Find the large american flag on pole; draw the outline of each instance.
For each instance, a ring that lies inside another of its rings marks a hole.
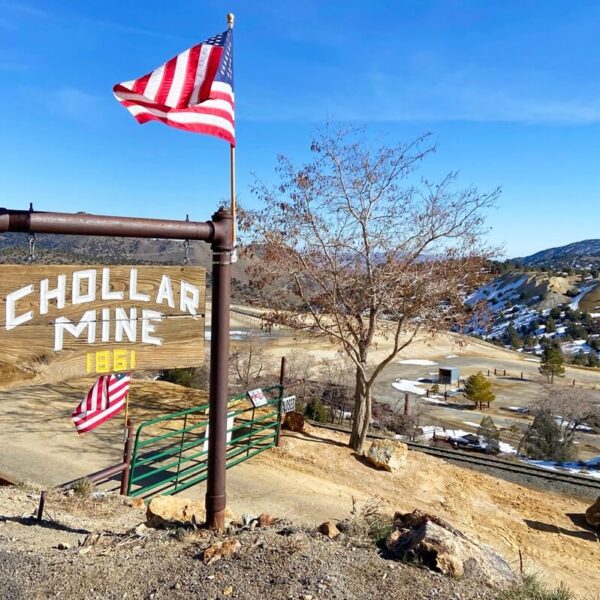
[[[130,373],[102,375],[88,392],[86,397],[78,406],[72,414],[72,420],[78,432],[82,433],[92,430],[123,410],[129,390],[130,380]]]
[[[153,71],[140,78],[115,85],[113,89],[116,99],[142,124],[152,120],[158,120],[170,126],[193,132],[220,137],[235,146],[232,29],[228,29],[181,53]]]

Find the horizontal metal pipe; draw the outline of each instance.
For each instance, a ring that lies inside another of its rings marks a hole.
[[[123,462],[103,469],[93,473],[73,480],[65,483],[59,486],[60,489],[66,489],[74,485],[74,484],[82,479],[87,479],[94,483],[96,483],[109,478],[124,471],[128,467],[127,463]]]
[[[96,215],[84,213],[70,213],[42,212],[15,210],[0,208],[0,233],[13,232],[81,235],[141,238],[151,238],[189,240],[199,240],[211,243],[215,238],[215,225],[211,222],[196,222]]]

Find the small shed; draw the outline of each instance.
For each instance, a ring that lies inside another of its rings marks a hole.
[[[459,368],[455,367],[444,366],[440,366],[438,374],[438,380],[440,384],[451,385],[458,384],[459,382],[460,373]]]

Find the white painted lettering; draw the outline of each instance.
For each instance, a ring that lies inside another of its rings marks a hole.
[[[199,307],[200,293],[199,289],[195,286],[183,280],[181,281],[180,296],[180,310],[183,312],[187,311],[191,315],[196,315],[198,307]]]
[[[172,284],[170,277],[164,274],[162,277],[157,295],[156,302],[158,304],[162,304],[165,298],[169,307],[174,308],[175,304],[173,291]]]
[[[110,308],[102,308],[102,323],[101,342],[110,342]]]
[[[43,315],[48,313],[49,307],[49,300],[55,299],[57,309],[62,309],[65,307],[66,285],[66,275],[58,275],[57,280],[57,287],[51,290],[49,288],[49,279],[40,280],[40,314]]]
[[[150,300],[150,296],[146,294],[140,293],[137,290],[137,277],[138,271],[133,267],[130,271],[130,275],[129,296],[131,300],[147,302]]]
[[[72,305],[76,305],[95,301],[96,295],[96,272],[93,268],[88,270],[78,271],[73,273]],[[83,281],[87,281],[87,293],[82,293],[81,287]]]
[[[156,337],[149,334],[156,332],[155,331],[156,326],[152,321],[162,322],[162,313],[152,310],[143,309],[142,313],[142,343],[150,344],[159,346],[162,345],[162,338]]]
[[[94,344],[96,336],[96,310],[89,310],[84,313],[79,323],[75,325],[67,317],[58,317],[55,321],[55,340],[54,351],[61,351],[64,346],[64,332],[66,331],[76,338],[80,337],[86,328],[88,329],[87,344]]]
[[[33,317],[33,312],[29,311],[18,316],[16,316],[16,305],[17,301],[32,293],[34,288],[32,284],[26,286],[7,295],[6,300],[6,329],[10,330],[32,319]]]
[[[111,291],[110,280],[110,268],[103,268],[102,273],[102,277],[101,296],[102,300],[124,300],[124,291]]]
[[[120,308],[115,308],[115,342],[123,342],[123,334],[124,332],[130,342],[135,343],[137,338],[137,332],[136,328],[137,322],[137,309],[131,307],[129,317],[124,309]]]

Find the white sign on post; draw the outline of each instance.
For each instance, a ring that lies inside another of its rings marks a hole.
[[[293,396],[289,396],[282,399],[282,413],[286,413],[291,412],[295,410],[296,402],[296,397],[295,395]]]
[[[253,390],[248,391],[247,394],[252,403],[255,409],[266,405],[268,401],[262,389],[258,388]]]

